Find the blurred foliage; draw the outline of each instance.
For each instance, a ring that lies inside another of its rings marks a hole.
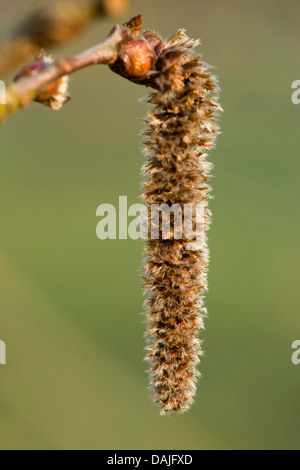
[[[214,198],[211,204],[214,216],[210,239],[212,258],[209,280],[207,332],[202,333],[206,354],[200,367],[203,377],[199,383],[196,403],[186,415],[162,418],[149,399],[143,349],[142,298],[139,275],[142,247],[139,241],[99,241],[96,237],[96,207],[103,202],[117,204],[119,195],[128,195],[130,204],[138,202],[141,166],[143,162],[138,135],[143,125],[136,119],[145,115],[147,107],[137,101],[146,91],[114,75],[103,66],[83,71],[72,78],[71,88],[73,99],[59,114],[37,104],[11,118],[1,130],[0,213],[0,296],[1,308],[0,339],[6,341],[8,365],[0,367],[0,449],[300,449],[299,404],[300,369],[291,364],[291,342],[300,338],[299,304],[300,300],[299,281],[299,138],[300,108],[291,103],[291,83],[299,77],[299,0],[286,1],[188,0],[135,0],[128,15],[143,13],[146,27],[155,29],[167,37],[183,26],[191,37],[201,37],[203,58],[216,67],[222,90],[222,104],[225,110],[217,149],[210,154],[215,165]],[[68,56],[102,39],[112,24],[108,19],[94,26],[60,53]],[[1,3],[2,12],[0,24],[4,26],[37,2],[12,1]]]

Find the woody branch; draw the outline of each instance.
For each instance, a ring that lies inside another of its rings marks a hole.
[[[130,0],[57,0],[55,1],[47,2],[39,9],[33,13],[26,19],[15,26],[9,37],[4,40],[0,45],[0,76],[2,80],[11,70],[16,68],[29,59],[41,49],[47,49],[55,47],[66,42],[76,36],[88,25],[94,20],[101,17],[121,15],[127,10]]]
[[[31,72],[26,75],[26,68],[19,75],[16,81],[7,86],[6,95],[6,104],[0,106],[0,121],[2,121],[9,115],[21,108],[28,106],[31,101],[38,100],[38,96],[47,86],[52,84],[61,78],[69,75],[89,66],[100,64],[105,64],[113,67],[118,61],[122,52],[122,45],[134,42],[139,36],[141,30],[142,20],[141,14],[124,24],[115,26],[104,41],[97,45],[67,60],[60,57],[56,58],[53,63],[40,71],[33,74],[30,70],[30,65],[27,69]],[[151,59],[147,61],[147,66],[151,67]],[[118,68],[115,66],[115,72],[119,73]],[[147,47],[144,55],[147,56]],[[130,76],[125,77],[130,79]]]

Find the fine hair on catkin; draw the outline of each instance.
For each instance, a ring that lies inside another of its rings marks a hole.
[[[160,407],[162,415],[175,411],[182,412],[188,410],[193,402],[196,391],[196,382],[199,375],[197,368],[202,351],[200,341],[197,337],[205,316],[204,297],[207,287],[207,271],[209,260],[206,233],[209,227],[211,216],[208,206],[210,187],[208,183],[213,165],[207,161],[207,151],[213,146],[215,138],[219,131],[216,121],[220,107],[217,101],[219,89],[216,80],[193,50],[199,43],[188,38],[184,30],[180,31],[166,43],[154,33],[146,32],[145,38],[156,48],[157,56],[153,81],[156,91],[147,96],[146,100],[151,104],[143,134],[144,153],[147,160],[142,170],[144,177],[142,200],[147,204],[150,215],[152,205],[179,205],[192,204],[194,208],[202,206],[204,215],[204,242],[200,248],[193,250],[184,232],[180,241],[175,236],[173,217],[169,240],[163,239],[161,231],[159,239],[147,239],[145,249],[144,286],[147,297],[145,304],[147,324],[147,359],[150,364],[150,386],[154,400]],[[195,213],[193,212],[193,227],[197,226]]]

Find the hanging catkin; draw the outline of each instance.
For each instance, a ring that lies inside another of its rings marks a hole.
[[[146,128],[143,133],[147,162],[143,168],[146,179],[143,186],[143,199],[147,204],[150,213],[152,205],[179,205],[183,208],[185,204],[192,204],[194,208],[202,205],[204,216],[204,234],[209,229],[210,213],[207,206],[210,190],[207,184],[213,164],[206,162],[206,151],[212,146],[218,131],[216,116],[220,108],[216,100],[218,89],[215,79],[195,55],[193,50],[199,43],[186,38],[185,31],[181,30],[165,44],[155,33],[148,32],[144,33],[145,39],[155,48],[156,56],[152,85],[157,91],[149,95],[147,100],[152,106],[146,121]],[[162,239],[162,234],[160,229],[160,239],[150,239],[146,242],[145,289],[149,295],[145,303],[146,307],[148,350],[147,359],[150,363],[150,380],[154,401],[160,406],[162,415],[174,411],[183,412],[189,409],[196,391],[196,381],[199,374],[196,368],[201,354],[201,343],[197,336],[207,312],[204,307],[204,295],[207,288],[207,270],[209,258],[205,234],[204,243],[200,249],[193,249],[184,233],[179,241],[174,235],[174,216],[171,223],[170,236],[168,240]],[[193,211],[193,227],[196,228],[196,215]]]

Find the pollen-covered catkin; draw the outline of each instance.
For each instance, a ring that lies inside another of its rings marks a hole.
[[[218,131],[216,120],[217,112],[221,109],[217,102],[218,88],[216,81],[193,51],[198,42],[189,39],[181,29],[175,36],[165,43],[155,33],[147,32],[143,35],[152,45],[157,55],[151,80],[156,91],[148,96],[147,100],[152,106],[146,120],[146,128],[143,133],[147,161],[143,168],[146,179],[143,185],[143,199],[147,204],[150,212],[153,205],[179,205],[183,208],[187,204],[202,206],[204,215],[204,234],[209,229],[210,213],[208,207],[210,189],[208,182],[212,166],[206,159],[208,149],[212,146]],[[151,239],[150,234],[145,249],[146,257],[144,269],[145,275],[145,291],[149,294],[145,303],[146,307],[148,348],[147,359],[150,363],[151,388],[155,402],[160,406],[162,415],[172,411],[183,412],[189,409],[196,391],[196,381],[199,374],[197,367],[201,353],[201,343],[197,335],[203,324],[206,313],[204,306],[204,295],[207,288],[207,270],[209,258],[205,235],[201,248],[196,249],[191,247],[184,233],[179,241],[174,235],[174,217],[171,221],[170,239]],[[193,227],[197,226],[195,213],[193,212]]]

